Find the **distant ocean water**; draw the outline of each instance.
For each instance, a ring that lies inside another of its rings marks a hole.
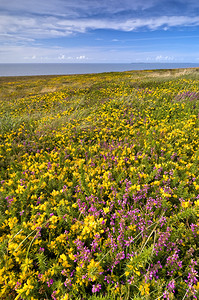
[[[23,76],[46,75],[58,75],[81,74],[95,73],[110,72],[118,72],[136,70],[142,70],[165,69],[188,68],[199,67],[199,62],[198,64],[194,63],[45,63],[19,64],[21,63],[15,64],[10,63],[8,64],[0,64],[0,76]]]

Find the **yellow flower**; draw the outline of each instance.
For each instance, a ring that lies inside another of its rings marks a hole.
[[[18,223],[18,219],[15,217],[11,218],[9,218],[8,221],[8,226],[11,228],[9,229],[13,229],[14,226]]]
[[[22,288],[17,290],[18,294],[20,295],[25,292],[26,295],[28,296],[30,292],[34,287],[34,284],[33,286],[30,279],[27,279],[27,284],[26,282]]]
[[[136,231],[136,225],[134,225],[130,224],[132,225],[128,226],[129,229],[135,231]]]
[[[59,300],[68,300],[69,298],[68,294],[66,294]]]
[[[199,206],[199,198],[196,202],[195,200],[195,205],[198,206]]]
[[[182,201],[181,205],[182,205],[183,208],[185,208],[189,207],[189,203],[190,205],[189,201]]]
[[[198,280],[197,285],[192,286],[197,290],[199,290],[199,281]]]
[[[52,222],[52,224],[56,224],[57,223],[59,218],[57,216],[53,215],[54,216],[50,216],[52,217],[48,220]]]
[[[17,187],[16,192],[18,194],[22,194],[25,188],[24,186],[18,185],[18,189]]]
[[[125,272],[125,276],[127,276],[131,273],[128,271],[127,271]]]
[[[71,260],[75,260],[75,256],[71,253],[70,252],[69,257]]]
[[[65,254],[61,254],[63,255],[60,255],[59,262],[61,262],[63,266],[63,267],[68,268],[72,266],[68,263],[67,258]],[[69,256],[70,258],[70,255]]]
[[[150,292],[149,287],[150,285],[144,282],[143,285],[140,285],[139,289],[141,293],[142,296],[147,295],[149,295],[149,290]]]
[[[91,259],[90,263],[87,267],[88,271],[88,277],[92,278],[92,280],[96,280],[99,273],[102,272],[103,272],[103,268],[101,267],[99,262],[95,262],[94,259]]]
[[[103,208],[105,214],[109,212],[109,207],[104,207],[106,208]]]
[[[60,194],[60,191],[53,190],[51,194],[54,198],[55,197]]]

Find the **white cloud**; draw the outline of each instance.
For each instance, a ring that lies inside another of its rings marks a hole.
[[[66,47],[68,48],[60,47],[44,47],[24,46],[26,45],[21,46],[5,45],[0,48],[0,63],[6,63],[4,62],[14,63],[16,62],[21,63],[25,62],[30,63],[34,61],[34,63],[49,62],[53,62],[57,63],[62,62],[75,62],[90,61],[90,58],[94,60],[98,57],[100,57],[101,48],[91,48],[87,47],[79,49],[79,47],[74,48]],[[106,51],[102,47],[102,52]],[[84,53],[86,54],[82,54],[82,50]]]
[[[63,60],[65,59],[65,55],[63,54],[61,55],[60,56],[59,54],[58,59]]]
[[[167,31],[170,27],[177,26],[199,26],[199,17],[196,9],[199,8],[199,0],[176,0],[173,6],[172,1],[164,0],[138,0],[99,0],[36,0],[32,1],[28,0],[10,0],[8,1],[0,1],[0,41],[19,42],[19,41],[30,42],[39,39],[65,37],[78,33],[84,33],[90,30],[101,29],[109,29],[125,31],[136,31],[144,27],[150,30],[162,29]],[[138,18],[138,10],[140,18]]]
[[[169,62],[174,61],[174,56],[170,56],[166,55],[166,56],[161,55],[157,55],[155,58],[155,61],[160,62]]]
[[[199,17],[194,17],[194,18],[183,16],[169,16],[171,17],[165,16],[161,16],[161,17],[142,19],[131,19],[126,21],[126,22],[119,24],[119,27],[123,30],[127,31],[136,30],[142,27],[147,27],[152,30],[154,30],[158,29],[163,26],[167,28],[169,27],[180,26],[198,26],[199,24]]]
[[[86,58],[86,56],[84,55],[79,55],[81,56],[77,56],[76,59],[79,60],[85,60]]]
[[[149,18],[132,18],[124,21],[115,19],[84,19],[62,19],[55,17],[38,17],[34,19],[33,17],[23,17],[19,18],[15,16],[6,16],[4,15],[0,17],[0,37],[2,41],[5,41],[7,36],[9,41],[34,41],[35,39],[54,38],[68,36],[78,33],[85,33],[86,31],[98,29],[110,29],[124,31],[136,31],[144,27],[148,28],[150,30],[156,30],[161,28],[165,30],[171,27],[182,26],[199,26],[199,16],[195,17],[179,16],[165,16]]]
[[[107,43],[107,35],[100,34],[96,39],[95,33],[93,36],[92,45],[96,41],[101,41],[101,48],[77,47],[63,47],[57,46],[52,40],[48,48],[49,39],[57,39],[60,46],[63,37],[69,37],[99,29],[103,31],[107,29],[126,32],[139,31],[151,31],[160,30],[167,31],[173,27],[177,27],[181,29],[185,26],[190,27],[195,26],[199,26],[199,17],[196,10],[199,6],[199,0],[176,0],[173,6],[172,1],[164,0],[108,0],[41,0],[17,0],[0,1],[0,60],[3,62],[34,62],[73,62],[94,61],[98,60],[103,61],[119,61],[121,56],[123,61],[129,62],[138,60],[147,61],[147,56],[149,61],[175,61],[175,57],[179,56],[173,51],[167,53],[162,46],[151,54],[143,52],[144,47],[140,47],[138,52],[134,52],[139,46],[135,43],[139,38],[135,38],[134,47],[130,48],[132,43],[127,44],[128,40],[123,40],[119,34],[109,37],[109,43],[112,42],[112,47],[103,48],[103,44]],[[139,40],[150,40],[150,50],[153,45],[152,39],[162,40],[162,37],[150,34]],[[197,49],[190,49],[188,55],[195,60],[198,58],[198,54]],[[78,42],[78,36],[76,42],[81,45],[82,39]],[[178,52],[183,53],[183,49],[178,49]],[[193,52],[197,54],[194,59]],[[170,37],[174,40],[174,35]],[[169,41],[165,41],[168,46]],[[179,59],[183,60],[183,55]],[[182,39],[181,34],[178,38]],[[92,33],[88,36],[92,37]]]
[[[38,47],[30,46],[11,46],[7,45],[0,48],[0,63],[8,62],[11,63],[17,62],[20,63],[26,62],[27,63],[35,62],[33,63],[39,63],[43,62],[48,63],[65,63],[96,62],[125,62],[129,63],[138,61],[139,62],[172,62],[195,61],[198,57],[198,52],[193,52],[189,54],[177,51],[175,52],[161,51],[143,51],[139,49],[137,50],[131,47],[127,48],[103,46],[97,47],[66,47],[68,48],[60,47],[53,47],[55,48],[36,46]]]
[[[84,55],[80,55],[75,57],[71,56],[67,56],[64,54],[62,54],[58,56],[58,59],[63,61],[64,60],[68,60],[72,61],[79,60],[85,60],[89,58]]]
[[[96,13],[97,12],[109,13],[110,14],[117,13],[126,10],[135,10],[139,9],[144,10],[152,7],[160,1],[156,0],[138,0],[140,1],[132,0],[99,0],[64,0],[36,0],[32,1],[24,0],[11,0],[7,1],[3,1],[0,4],[0,11],[9,11],[15,13],[22,12],[28,14],[32,13],[37,14],[41,14],[59,16],[71,17],[88,16]]]
[[[199,17],[175,16],[166,17],[168,16],[161,16],[163,17],[145,18],[147,19],[137,18],[129,19],[125,21],[112,20],[102,19],[80,19],[72,21],[70,20],[62,20],[57,22],[57,28],[61,29],[67,33],[69,29],[72,32],[85,32],[86,30],[99,29],[111,29],[125,31],[130,31],[137,30],[143,27],[148,27],[148,29],[153,30],[159,29],[160,27],[164,26],[164,29],[169,27],[178,26],[199,26]]]
[[[27,0],[13,0],[5,1],[1,0],[0,3],[0,11],[4,12],[9,11],[12,15],[21,13],[21,12],[25,15],[35,14],[40,15],[44,14],[46,16],[50,15],[55,16],[64,16],[71,19],[73,18],[86,17],[94,15],[98,13],[105,15],[109,14],[110,15],[117,14],[121,12],[135,12],[138,10],[142,12],[150,11],[150,13],[154,11],[160,14],[163,10],[168,12],[171,16],[173,12],[177,10],[186,13],[190,12],[195,13],[197,8],[199,8],[199,4],[198,0],[178,0],[174,1],[162,0],[118,0],[91,0],[33,0],[35,1]]]

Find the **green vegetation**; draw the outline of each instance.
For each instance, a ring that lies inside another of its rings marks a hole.
[[[199,69],[162,70],[63,76],[16,77],[0,78],[0,245],[0,298],[4,300],[18,299],[33,300],[55,299],[59,300],[142,299],[197,299],[199,295],[198,272],[199,196]]]

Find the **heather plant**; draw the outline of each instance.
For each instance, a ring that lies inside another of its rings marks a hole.
[[[166,70],[81,75],[11,79],[2,80],[0,134],[0,200],[0,299],[41,299],[92,299],[197,299],[199,295],[198,270],[199,196],[198,152],[199,140],[199,81],[197,69],[190,72],[170,71],[169,77]]]

